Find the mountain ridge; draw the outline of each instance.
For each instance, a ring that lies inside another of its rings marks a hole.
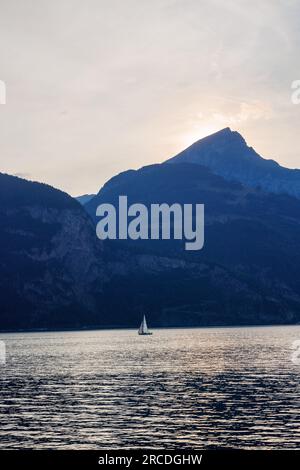
[[[0,174],[0,330],[22,329],[81,328],[97,326],[136,326],[140,320],[141,311],[146,311],[152,326],[196,326],[300,323],[300,200],[280,188],[263,187],[257,183],[257,175],[251,166],[254,161],[268,183],[274,183],[274,171],[285,169],[273,161],[264,159],[248,146],[241,135],[226,128],[220,132],[199,141],[172,160],[123,172],[107,181],[95,196],[83,206],[71,196],[48,185],[28,181],[8,175]],[[101,203],[118,204],[119,195],[127,195],[129,204],[139,202],[148,206],[152,203],[203,203],[205,207],[205,242],[203,250],[196,252],[185,252],[182,240],[98,240],[95,232],[96,208]],[[248,185],[239,180],[238,167],[243,178],[251,176],[253,181]],[[220,161],[226,165],[227,177],[221,174]]]
[[[200,164],[209,168],[215,173],[223,177],[228,180],[235,180],[253,188],[258,187],[270,192],[279,193],[286,193],[298,198],[300,198],[300,169],[290,169],[282,166],[273,159],[266,159],[260,156],[252,147],[248,146],[244,138],[237,131],[233,131],[228,127],[195,142],[175,156],[165,161],[165,163],[175,164],[180,162]]]

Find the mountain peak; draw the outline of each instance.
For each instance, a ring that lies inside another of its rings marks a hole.
[[[208,164],[211,160],[220,159],[220,157],[227,159],[231,161],[235,160],[238,155],[238,159],[250,152],[260,159],[261,157],[248,146],[244,138],[237,131],[233,131],[228,127],[220,130],[197,141],[176,156],[167,161],[173,163],[198,163],[207,166],[211,166]]]
[[[222,129],[220,129],[220,130],[208,135],[201,139],[198,140],[203,140],[210,137],[215,136],[215,137],[220,136],[228,136],[236,132],[234,131],[232,131],[230,127],[226,127]]]
[[[292,170],[282,167],[276,161],[264,159],[253,148],[248,146],[243,136],[236,131],[232,131],[229,126],[217,132],[199,140],[183,151],[176,156],[167,161],[166,163],[190,163],[202,165],[207,167],[216,174],[230,181],[234,180],[250,187],[260,187],[266,191],[278,193],[286,193],[300,198],[300,170]]]
[[[238,145],[247,147],[246,141],[239,132],[231,130],[231,127],[227,127],[205,137],[200,139],[191,145],[189,148],[196,147],[209,144],[210,145],[214,144],[219,146],[222,145],[230,146],[231,145]]]

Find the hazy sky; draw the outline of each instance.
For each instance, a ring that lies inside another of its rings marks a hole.
[[[272,158],[289,167],[300,167],[300,106],[291,103],[291,82],[300,78],[299,58],[300,46],[300,0],[24,0],[0,0],[0,80],[5,81],[7,89],[7,105],[0,105],[0,171],[48,183],[75,195],[97,191],[106,180],[120,171],[162,161],[174,155],[201,137],[227,126],[242,133],[249,144],[265,157]]]

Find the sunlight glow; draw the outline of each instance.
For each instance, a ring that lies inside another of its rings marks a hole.
[[[212,124],[210,125],[203,125],[195,126],[194,130],[185,134],[182,136],[181,141],[183,148],[187,148],[188,147],[197,141],[211,134],[220,130],[220,126],[217,124]]]

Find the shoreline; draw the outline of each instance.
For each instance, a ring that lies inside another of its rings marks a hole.
[[[35,333],[75,332],[96,331],[128,330],[138,331],[138,327],[126,326],[112,326],[114,325],[106,326],[94,326],[96,327],[91,326],[72,328],[46,328],[24,329],[16,329],[0,330],[0,334]],[[150,327],[151,331],[161,330],[192,329],[219,329],[248,328],[258,328],[283,327],[300,326],[300,323],[290,323],[286,324],[248,324],[242,325],[238,324],[234,325],[210,325],[188,326],[166,326]]]

